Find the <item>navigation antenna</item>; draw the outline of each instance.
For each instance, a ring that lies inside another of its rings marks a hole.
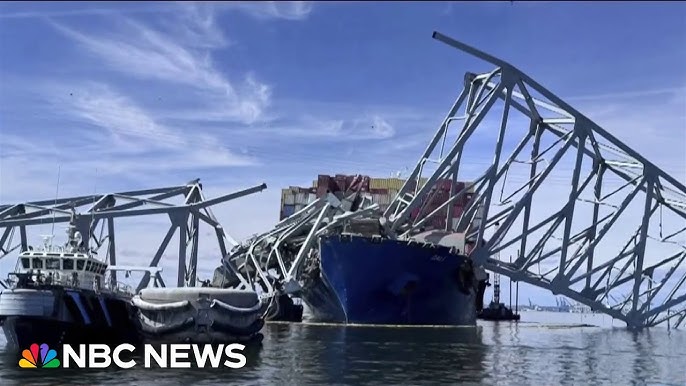
[[[90,252],[92,252],[90,246],[90,241],[91,237],[95,238],[98,240],[95,234],[95,229],[93,229],[96,199],[97,195],[97,176],[98,170],[96,167],[95,172],[94,181],[93,202],[93,206],[91,209],[91,220],[89,226],[89,232],[87,241],[86,245],[86,249]],[[101,241],[97,241],[96,244]]]
[[[55,207],[57,206],[57,202],[59,194],[60,175],[61,171],[61,165],[58,165],[58,169],[57,182],[56,190],[55,203],[54,202]],[[52,221],[51,236],[54,237],[55,217],[55,212],[53,209],[52,214],[53,214],[52,218]]]

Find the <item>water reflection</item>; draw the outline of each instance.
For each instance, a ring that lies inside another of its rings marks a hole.
[[[669,331],[657,328],[633,334],[623,328],[579,327],[579,316],[572,316],[574,323],[559,324],[527,321],[529,317],[545,317],[544,313],[538,312],[523,316],[524,321],[517,323],[480,322],[478,328],[412,328],[354,327],[302,324],[269,324],[263,329],[264,339],[261,345],[251,345],[246,353],[247,365],[241,369],[148,369],[137,367],[133,369],[81,370],[56,369],[31,371],[17,368],[18,353],[4,353],[4,341],[0,337],[0,385],[53,384],[108,385],[214,385],[218,384],[291,385],[363,384],[368,385],[458,384],[463,385],[593,385],[636,384],[685,385],[686,331]],[[561,314],[550,318],[563,318]]]
[[[441,373],[441,381],[450,383],[467,380],[478,383],[483,377],[483,361],[486,347],[482,344],[480,328],[417,328],[351,327],[295,324],[291,325],[271,325],[269,335],[278,337],[288,335],[283,331],[290,331],[289,339],[276,342],[273,347],[297,354],[294,365],[299,369],[300,381],[312,384],[333,384],[343,382],[349,384],[410,384],[423,383]],[[273,374],[280,381],[288,382],[292,379]]]

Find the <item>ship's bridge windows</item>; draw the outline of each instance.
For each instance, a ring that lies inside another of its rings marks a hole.
[[[85,261],[83,260],[77,260],[77,270],[83,270],[85,263]]]
[[[37,269],[42,269],[43,267],[43,263],[42,259],[38,258],[33,258],[32,261],[32,268]]]
[[[87,271],[91,271],[92,269],[92,263],[91,261],[87,261],[85,270]]]
[[[63,259],[63,269],[66,270],[73,270],[74,268],[74,260],[70,258],[67,258]]]
[[[22,258],[21,261],[22,267],[25,269],[29,269],[30,267],[30,259],[28,258]]]
[[[45,268],[48,269],[55,270],[59,270],[60,268],[60,259],[54,258],[49,258],[45,260]]]

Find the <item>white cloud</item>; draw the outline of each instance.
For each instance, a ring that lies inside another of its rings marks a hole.
[[[262,19],[305,20],[313,11],[313,3],[298,1],[264,1],[262,2],[229,2],[223,3],[201,2],[180,2],[172,4],[149,4],[143,5],[138,3],[106,8],[88,7],[79,4],[80,8],[67,9],[62,3],[59,9],[50,9],[42,6],[37,10],[21,6],[16,10],[8,10],[0,13],[0,18],[59,18],[96,15],[106,16],[113,15],[150,13],[178,13],[179,7],[191,17],[205,21],[205,27],[213,24],[209,19],[208,14],[218,9],[222,10],[243,12],[255,18]],[[178,27],[191,33],[187,26]]]
[[[185,11],[168,23],[168,29],[160,29],[129,19],[121,18],[118,28],[107,34],[96,31],[82,32],[63,24],[53,23],[56,29],[80,44],[88,52],[114,71],[140,79],[157,81],[169,85],[176,85],[190,88],[200,99],[198,105],[209,104],[221,114],[222,119],[246,123],[251,123],[258,120],[270,102],[270,87],[258,81],[253,74],[247,74],[242,81],[236,82],[217,69],[212,59],[210,49],[226,43],[221,30],[216,27],[213,13],[210,8],[200,8],[193,5],[184,6]]]
[[[296,127],[277,127],[268,130],[278,130],[289,136],[323,137],[332,141],[353,141],[377,139],[386,139],[395,135],[395,128],[385,119],[378,115],[372,115],[359,118],[347,119],[334,119],[318,118],[310,116],[305,116],[302,120],[295,123]]]
[[[313,9],[313,3],[301,1],[265,1],[263,2],[231,2],[221,4],[227,8],[234,8],[246,12],[255,18],[268,19],[303,20],[309,16]]]

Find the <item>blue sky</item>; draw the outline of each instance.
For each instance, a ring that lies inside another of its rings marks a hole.
[[[461,88],[464,71],[485,72],[493,68],[430,38],[434,29],[508,60],[682,181],[686,178],[686,3],[569,3],[537,2],[429,3],[425,2],[331,3],[17,3],[0,3],[0,202],[17,201],[53,196],[58,163],[62,169],[61,193],[70,195],[180,184],[199,176],[211,196],[266,181],[269,190],[219,209],[218,216],[236,239],[268,229],[278,217],[280,188],[308,184],[320,173],[364,173],[383,176],[413,165]]]

